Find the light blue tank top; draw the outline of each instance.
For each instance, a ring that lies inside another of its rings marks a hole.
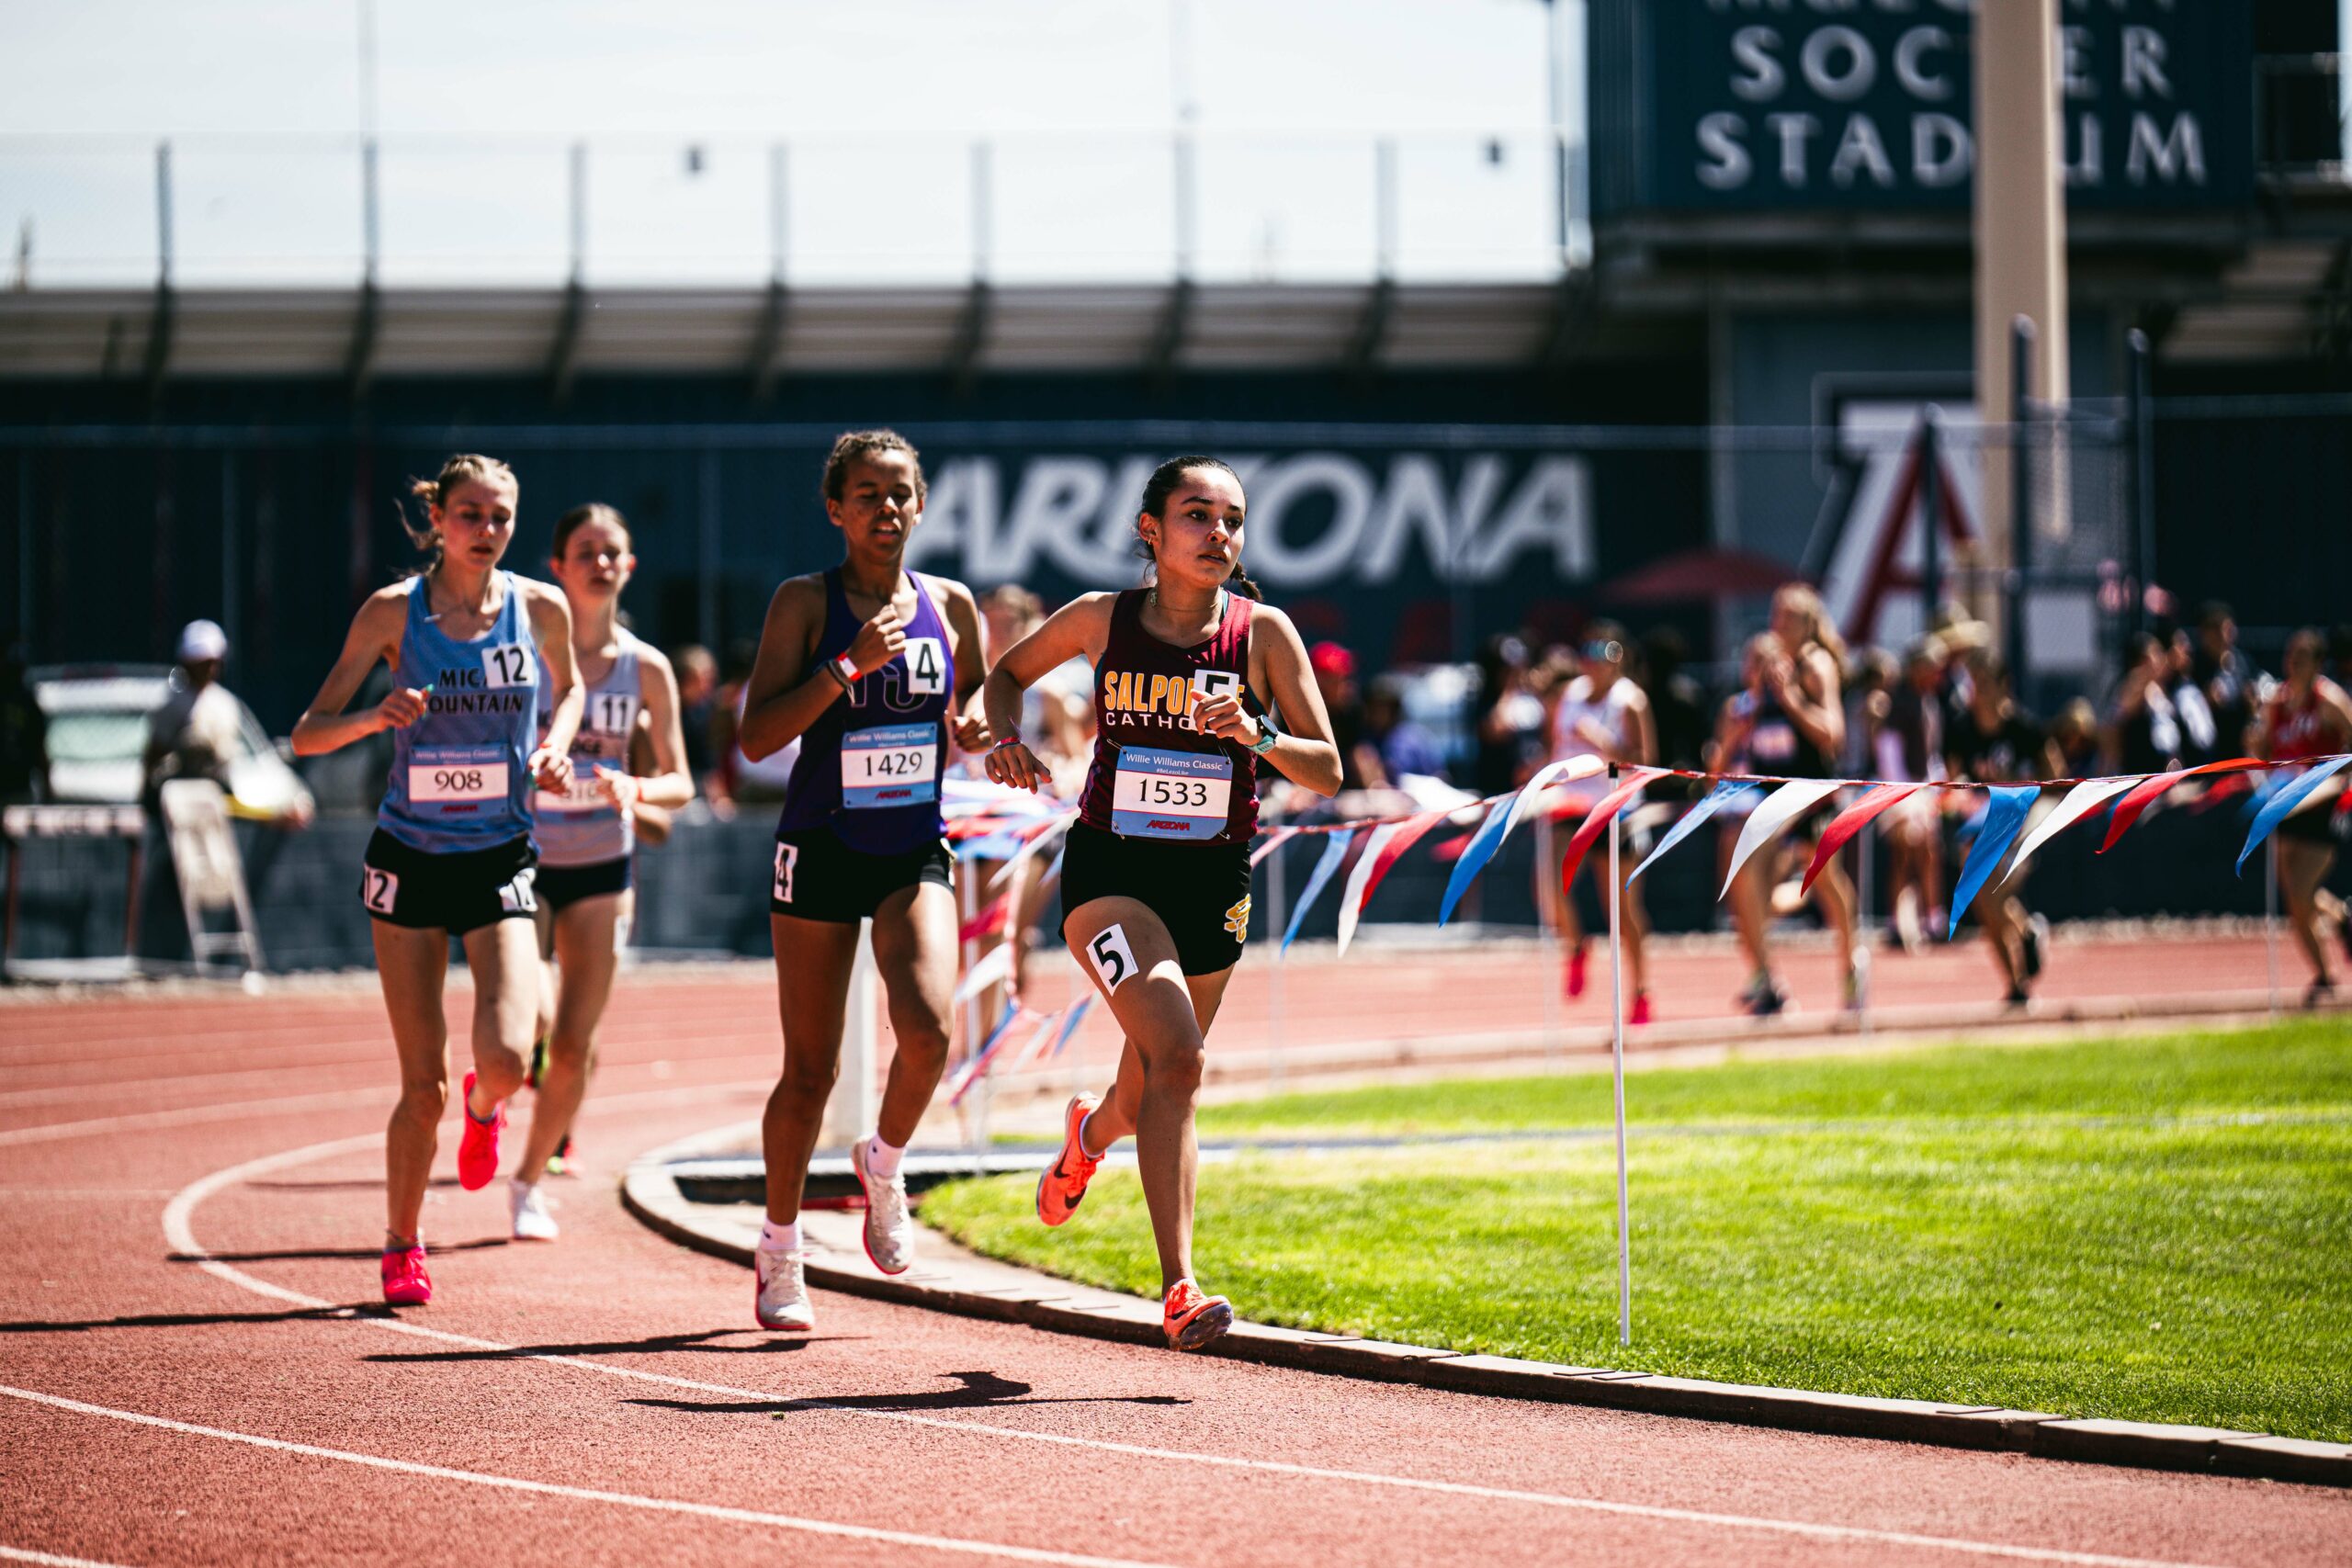
[[[481,638],[462,642],[446,636],[429,616],[427,577],[413,580],[394,679],[401,686],[427,689],[427,713],[413,725],[394,731],[394,761],[379,817],[379,827],[403,844],[427,853],[464,852],[492,847],[532,831],[531,783],[526,765],[537,740],[541,666],[517,578],[501,570],[503,601],[492,627]]]
[[[630,743],[641,704],[639,649],[644,646],[626,628],[617,628],[618,653],[602,680],[587,687],[582,716],[571,752],[574,781],[567,795],[535,794],[536,840],[543,866],[575,867],[600,864],[628,856],[634,848],[632,818],[615,807],[595,783],[598,773],[628,772]],[[539,725],[542,738],[550,716],[543,672]]]

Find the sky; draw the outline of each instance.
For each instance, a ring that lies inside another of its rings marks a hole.
[[[1000,276],[1138,276],[1166,269],[1173,240],[1172,128],[1196,130],[1203,275],[1341,276],[1371,267],[1375,137],[1394,137],[1403,273],[1522,267],[1549,232],[1547,6],[1539,0],[908,0],[874,3],[377,0],[374,122],[384,142],[387,268],[426,281],[491,280],[502,266],[530,276],[564,263],[568,142],[589,143],[591,256],[612,280],[764,267],[770,142],[790,143],[788,228],[799,271],[967,273],[975,245],[973,141],[988,141],[989,247]],[[12,252],[31,215],[35,282],[153,250],[152,139],[175,138],[175,241],[184,268],[289,276],[348,266],[356,228],[354,162],[342,145],[369,117],[360,85],[361,0],[0,0],[0,220]],[[1580,119],[1573,41],[1580,0],[1566,0],[1566,114]],[[447,201],[458,233],[427,233],[435,202]]]

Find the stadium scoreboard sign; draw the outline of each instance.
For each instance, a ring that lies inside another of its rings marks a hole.
[[[1967,207],[1973,165],[1971,0],[1598,0],[1592,13],[1591,83],[1595,208],[1600,216],[1634,210],[1735,211],[1807,209],[1895,210]],[[2172,209],[2228,206],[2252,197],[2252,29],[2245,0],[2059,0],[2059,110],[2071,203],[2083,207]]]

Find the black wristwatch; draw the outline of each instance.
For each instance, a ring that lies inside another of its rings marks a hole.
[[[1281,732],[1275,728],[1268,715],[1261,714],[1254,716],[1261,733],[1258,741],[1246,747],[1253,753],[1261,756],[1271,751],[1281,737]]]

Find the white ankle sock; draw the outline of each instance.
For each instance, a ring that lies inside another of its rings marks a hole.
[[[867,1142],[866,1165],[868,1173],[886,1181],[897,1174],[904,1151],[903,1147],[891,1145],[876,1131]]]
[[[1088,1145],[1088,1128],[1094,1111],[1089,1111],[1081,1120],[1079,1131],[1079,1140],[1081,1153],[1091,1158],[1102,1158],[1101,1153],[1090,1151]]]
[[[760,1247],[772,1251],[790,1252],[802,1250],[800,1226],[797,1221],[784,1224],[767,1219],[763,1224],[759,1243]]]

